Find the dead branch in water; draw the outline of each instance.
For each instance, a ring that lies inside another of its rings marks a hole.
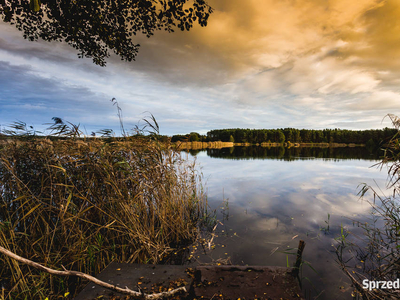
[[[122,288],[109,284],[98,279],[90,275],[81,272],[75,271],[71,271],[67,270],[61,271],[52,269],[30,260],[17,255],[10,251],[0,246],[0,252],[13,259],[17,261],[28,265],[51,274],[61,276],[77,276],[88,280],[100,286],[122,293],[135,297],[139,299],[150,299],[154,300],[172,296],[180,292],[186,292],[186,287],[180,287],[176,289],[170,291],[158,293],[151,294],[147,294],[134,291],[128,288],[129,287]]]

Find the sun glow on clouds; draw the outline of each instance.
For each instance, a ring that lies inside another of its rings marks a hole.
[[[125,119],[130,123],[143,117],[142,111],[150,111],[158,119],[163,133],[170,134],[198,131],[204,133],[209,129],[232,127],[272,128],[281,127],[331,128],[341,126],[351,129],[379,128],[390,124],[380,122],[386,113],[396,113],[400,108],[400,91],[399,86],[400,62],[400,1],[363,0],[350,2],[346,0],[286,0],[282,1],[268,0],[209,0],[215,11],[210,18],[208,26],[204,28],[198,26],[189,32],[164,33],[159,31],[150,40],[139,36],[135,41],[142,45],[136,62],[126,64],[112,55],[106,68],[94,66],[90,59],[78,60],[74,49],[59,43],[29,42],[22,40],[21,34],[8,25],[0,24],[0,60],[9,64],[5,76],[8,80],[1,82],[0,111],[2,122],[12,122],[18,117],[17,110],[6,106],[7,99],[12,98],[22,115],[48,122],[55,112],[62,113],[71,101],[81,113],[67,114],[78,119],[84,115],[88,126],[100,127],[103,120],[111,122],[108,127],[118,128],[118,121],[108,101],[115,96],[124,110]],[[37,77],[47,88],[41,87],[35,90],[35,99],[45,99],[39,103],[49,108],[47,117],[42,110],[34,109],[35,103],[24,103],[32,91],[27,85],[33,83]],[[98,103],[96,109],[91,109],[85,102]],[[82,94],[77,97],[78,89]]]

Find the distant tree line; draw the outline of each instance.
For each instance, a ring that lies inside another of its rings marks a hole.
[[[175,142],[179,141],[186,142],[194,142],[198,141],[203,142],[208,142],[209,140],[206,135],[202,135],[196,132],[191,132],[190,134],[182,135],[173,135],[171,139],[171,142]]]
[[[382,129],[360,130],[332,129],[317,130],[301,129],[288,128],[280,129],[218,129],[207,132],[207,135],[201,135],[195,132],[184,135],[174,135],[171,140],[172,142],[181,141],[201,141],[205,142],[214,141],[245,143],[253,144],[266,142],[271,143],[282,143],[286,142],[295,143],[344,143],[365,144],[368,146],[378,146],[383,141],[390,139],[397,131],[396,129],[386,128]]]

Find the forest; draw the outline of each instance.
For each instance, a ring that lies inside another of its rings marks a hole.
[[[217,129],[208,131],[206,135],[201,135],[195,132],[184,135],[174,135],[171,140],[172,142],[181,141],[205,141],[203,142],[216,141],[242,143],[248,143],[253,144],[266,142],[271,143],[282,143],[286,142],[295,143],[345,143],[364,144],[368,146],[378,146],[383,142],[393,137],[396,133],[396,129],[387,128],[381,129],[360,130],[334,129],[315,130],[309,129],[297,129],[293,128],[275,129]]]

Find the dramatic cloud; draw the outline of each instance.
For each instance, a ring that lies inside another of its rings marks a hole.
[[[195,131],[203,133],[210,129],[232,127],[266,128],[287,127],[313,128],[338,127],[353,129],[377,128],[391,125],[380,121],[388,113],[397,113],[400,107],[399,71],[400,67],[400,3],[395,0],[363,0],[350,2],[345,0],[296,0],[277,1],[273,0],[213,0],[208,2],[216,9],[205,28],[198,26],[189,32],[159,33],[149,39],[139,35],[136,40],[141,46],[136,62],[127,63],[112,55],[106,68],[93,65],[90,59],[77,59],[75,50],[62,43],[29,42],[22,39],[21,34],[8,24],[0,24],[0,42],[1,80],[0,113],[2,125],[18,118],[31,122],[43,122],[58,114],[85,124],[90,128],[118,127],[118,119],[109,100],[115,96],[124,110],[124,120],[129,127],[137,123],[146,110],[156,115],[164,134],[184,133]]]

